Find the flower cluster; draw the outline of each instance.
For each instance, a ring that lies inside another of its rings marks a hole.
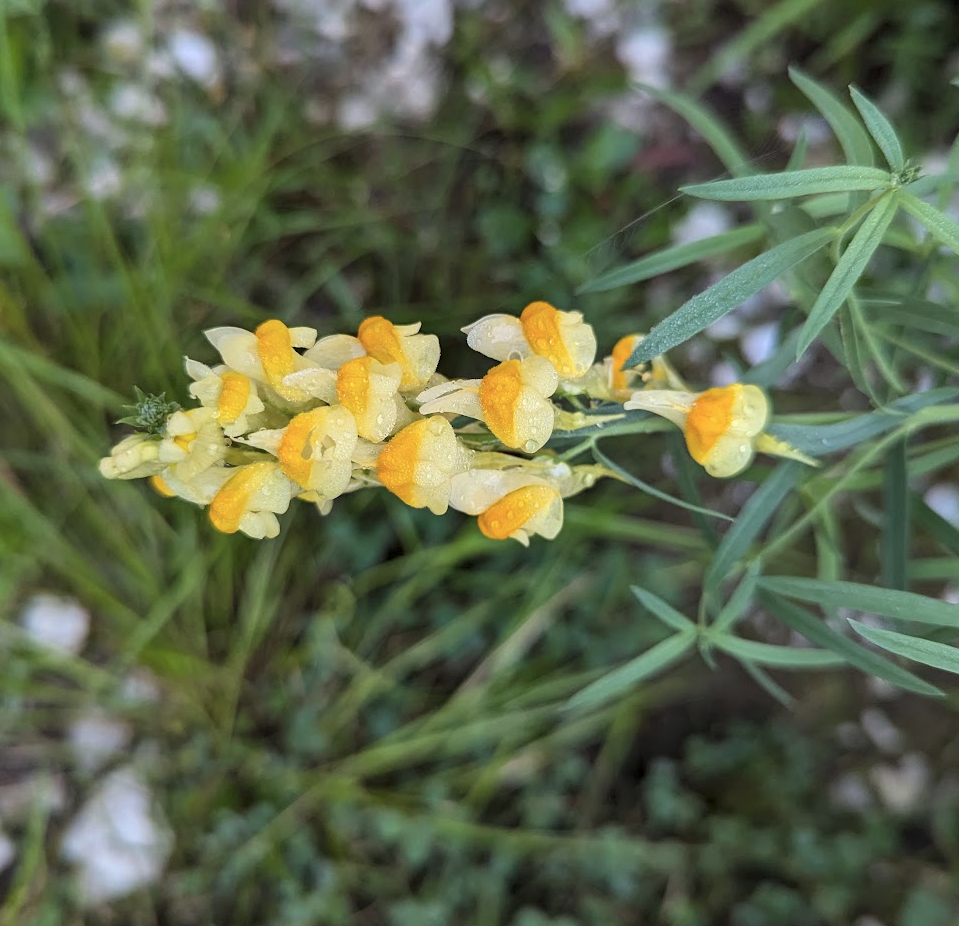
[[[540,453],[558,430],[573,431],[596,420],[581,413],[597,406],[620,413],[637,408],[665,417],[683,429],[691,456],[713,476],[733,476],[748,465],[757,449],[791,455],[785,445],[763,440],[770,405],[758,387],[739,384],[692,394],[663,357],[633,369],[626,365],[642,335],[623,337],[603,361],[596,363],[596,335],[579,312],[562,312],[545,302],[533,302],[518,316],[490,314],[464,329],[469,347],[498,362],[480,379],[448,379],[437,373],[441,347],[436,336],[420,333],[420,324],[396,325],[381,316],[366,318],[355,335],[338,334],[318,339],[316,330],[269,319],[253,331],[224,326],[205,332],[223,362],[213,367],[186,359],[190,395],[200,404],[187,410],[138,393],[142,414],[126,420],[146,429],[119,442],[100,464],[100,473],[110,479],[148,478],[157,492],[208,507],[210,520],[218,530],[261,538],[278,535],[278,518],[296,498],[313,504],[325,515],[338,497],[363,488],[381,486],[411,506],[443,515],[450,507],[475,517],[485,536],[528,543],[531,536],[555,537],[562,525],[564,500],[613,472],[599,465],[571,465],[550,450]],[[582,412],[578,415],[563,408],[563,402]]]

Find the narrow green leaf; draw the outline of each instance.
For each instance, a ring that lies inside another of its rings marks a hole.
[[[959,224],[931,205],[907,192],[901,191],[898,198],[902,208],[927,228],[929,232],[943,244],[954,252],[959,253]]]
[[[947,337],[959,338],[959,314],[950,307],[928,300],[913,298],[907,295],[898,295],[890,294],[885,297],[880,297],[860,299],[861,304],[870,316],[877,321],[889,323]]]
[[[959,674],[959,648],[950,645],[881,628],[872,627],[850,618],[849,623],[858,634],[884,650],[931,667]]]
[[[785,172],[795,172],[804,169],[803,166],[806,162],[808,154],[808,138],[805,129],[800,131],[795,146],[785,167]]]
[[[704,578],[704,590],[706,594],[714,593],[733,570],[737,562],[746,555],[751,545],[759,536],[785,498],[795,487],[803,471],[802,465],[794,461],[787,461],[780,464],[747,501],[739,515],[723,537]]]
[[[753,384],[767,390],[781,382],[787,370],[795,361],[795,351],[800,331],[798,326],[788,332],[782,339],[773,356],[745,372],[740,378],[740,383]]]
[[[907,590],[907,563],[909,556],[909,529],[907,463],[907,442],[905,438],[893,445],[886,458],[883,476],[883,516],[881,542],[882,584],[889,589]]]
[[[942,696],[942,692],[915,675],[839,633],[822,620],[802,608],[767,591],[760,591],[760,598],[772,614],[813,643],[831,650],[865,673],[875,676],[904,689],[927,695]]]
[[[723,123],[710,111],[690,97],[684,94],[649,85],[638,83],[637,87],[670,108],[684,119],[694,130],[698,132],[732,175],[737,176],[745,172],[751,163],[749,158]]]
[[[771,678],[767,672],[757,664],[747,661],[741,661],[740,663],[748,674],[772,697],[787,709],[791,709],[796,701],[784,688]]]
[[[854,114],[837,96],[796,67],[789,67],[789,75],[792,81],[816,107],[828,123],[839,141],[847,160],[851,163],[869,166],[874,165],[873,147],[869,137]]]
[[[745,615],[747,608],[753,600],[761,570],[761,562],[755,559],[747,568],[742,578],[732,594],[717,616],[711,627],[711,632],[719,634],[726,632]]]
[[[842,656],[828,650],[776,645],[744,639],[736,636],[723,634],[711,638],[716,647],[740,659],[759,664],[784,668],[823,668],[844,665],[846,661]]]
[[[874,328],[867,320],[862,311],[860,303],[856,294],[852,292],[847,298],[846,304],[849,309],[851,319],[857,331],[861,332],[863,341],[877,369],[892,391],[899,394],[906,392],[909,387],[904,383],[881,342],[882,330]],[[875,405],[881,403],[874,398]]]
[[[873,391],[864,360],[859,331],[848,304],[840,307],[838,313],[839,332],[842,351],[846,367],[854,384],[859,391],[873,399]],[[791,358],[795,363],[795,352]],[[799,341],[798,336],[796,340],[797,346]]]
[[[625,470],[607,456],[594,444],[592,452],[597,461],[612,470],[626,482],[644,492],[669,503],[673,504],[695,513],[726,520],[733,520],[729,516],[685,501],[670,495],[657,489]]]
[[[891,169],[897,173],[902,171],[905,166],[905,159],[900,142],[892,126],[886,117],[875,104],[859,91],[855,86],[850,86],[850,92],[854,102],[862,117],[866,127],[882,152]]]
[[[644,653],[608,673],[579,692],[568,700],[564,707],[572,710],[589,709],[622,695],[634,687],[640,682],[677,661],[691,649],[696,639],[696,631],[683,631],[658,643]]]
[[[868,262],[895,216],[898,206],[898,196],[888,194],[883,196],[862,222],[817,298],[804,325],[797,349],[797,359],[805,352],[846,299],[861,276]]]
[[[889,403],[885,408],[838,423],[811,425],[775,423],[766,428],[770,434],[789,443],[804,453],[815,456],[838,452],[872,440],[900,426],[907,417],[927,407],[952,401],[959,397],[959,387],[943,387],[922,393],[906,396]]]
[[[756,7],[756,15],[747,19],[747,25],[716,53],[710,55],[688,82],[689,92],[696,95],[703,93],[712,83],[726,74],[738,64],[752,61],[757,50],[767,46],[776,35],[795,23],[810,20],[812,11],[825,0],[780,0],[764,7]]]
[[[657,596],[637,586],[632,586],[630,590],[640,603],[656,617],[672,629],[679,631],[696,631],[696,625],[670,605]]]
[[[910,509],[917,524],[924,529],[927,533],[947,550],[959,557],[959,529],[928,506],[922,497],[917,494],[913,494],[910,500]]]
[[[957,576],[957,562],[955,556],[944,556],[919,559],[911,559],[908,564],[908,577],[914,581],[954,581]]]
[[[664,248],[626,265],[612,269],[580,287],[577,293],[606,291],[652,278],[690,264],[729,252],[760,240],[766,232],[760,224],[752,224],[716,235],[684,244]]]
[[[780,244],[754,258],[685,303],[678,309],[655,326],[626,362],[626,366],[632,367],[664,353],[692,337],[726,314],[786,272],[826,245],[835,235],[834,229],[816,229]]]
[[[759,583],[763,588],[783,596],[827,606],[843,607],[892,619],[918,622],[938,626],[959,628],[959,605],[932,598],[911,592],[896,590],[849,582],[826,582],[811,578],[776,576],[762,578]]]
[[[724,201],[776,200],[808,195],[844,192],[867,192],[890,186],[892,179],[888,171],[873,167],[850,165],[835,166],[757,175],[684,186],[680,191],[700,198]]]

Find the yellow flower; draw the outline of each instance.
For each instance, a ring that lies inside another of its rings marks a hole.
[[[284,382],[288,377],[298,372],[315,368],[315,364],[306,359],[293,348],[310,348],[316,340],[316,329],[304,327],[289,328],[281,321],[273,319],[263,323],[252,333],[243,329],[230,327],[213,328],[205,332],[208,339],[219,352],[225,364],[233,370],[268,386],[282,399],[295,404],[309,400],[313,395],[299,386]]]
[[[478,516],[478,524],[482,533],[492,539],[515,539],[527,547],[530,536],[539,535],[552,540],[562,528],[563,512],[562,494],[558,488],[544,479],[533,476],[519,468],[509,469],[472,469],[453,477],[450,506],[465,513]]]
[[[299,492],[299,487],[281,472],[279,463],[261,462],[233,468],[229,476],[210,502],[209,517],[215,528],[227,534],[241,531],[254,538],[275,537],[279,532],[279,523],[275,515],[286,511],[292,498]]]
[[[462,329],[467,335],[468,345],[473,349],[496,360],[522,359],[535,355],[549,360],[561,378],[575,379],[586,375],[595,359],[596,339],[592,327],[584,321],[580,312],[560,312],[547,302],[537,301],[526,306],[519,318],[504,314],[489,315]]]
[[[283,473],[299,485],[302,489],[315,494],[310,500],[332,500],[345,492],[352,474],[352,455],[356,447],[358,438],[356,422],[351,412],[342,405],[321,407],[295,416],[284,430],[276,452]]]
[[[177,411],[168,417],[159,451],[159,459],[166,464],[170,464],[178,478],[188,482],[205,469],[223,462],[226,453],[227,442],[222,429],[217,421],[215,409],[202,407]]]
[[[548,398],[557,390],[558,377],[555,367],[545,358],[534,356],[521,360],[508,360],[491,369],[481,380],[450,381],[428,389],[417,397],[422,414],[446,413],[462,415],[484,421],[495,436],[506,446],[532,453],[540,449],[552,434],[556,410]]]
[[[440,355],[440,346],[436,336],[418,334],[421,323],[398,327],[379,315],[364,320],[359,327],[358,338],[368,355],[384,364],[393,362],[399,364],[402,370],[401,389],[419,388],[427,383],[436,370]]]
[[[190,394],[205,406],[215,409],[217,420],[227,437],[236,437],[245,433],[253,427],[257,416],[266,409],[257,393],[256,384],[246,375],[221,367],[217,371],[201,363],[187,359],[186,368],[194,382],[189,388]]]
[[[323,338],[303,355],[306,359],[327,369],[338,370],[350,361],[363,357],[370,357],[384,365],[398,364],[401,372],[400,389],[406,391],[423,388],[436,371],[440,355],[440,343],[435,335],[419,334],[421,323],[397,326],[381,316],[371,316],[360,324],[357,337],[339,334]]]
[[[757,442],[769,417],[769,403],[764,393],[756,386],[736,383],[728,386],[710,389],[698,394],[665,390],[645,390],[634,393],[623,408],[647,410],[666,418],[682,428],[690,455],[712,476],[725,477],[736,475],[747,467],[755,455]]]
[[[478,517],[478,526],[485,536],[497,540],[511,538],[528,547],[530,536],[538,534],[552,540],[558,533],[562,525],[563,502],[559,492],[551,486],[529,485],[511,492],[495,503]]]
[[[236,469],[223,466],[213,466],[197,474],[189,481],[178,478],[172,468],[168,467],[162,473],[153,476],[148,480],[151,487],[161,495],[168,498],[177,497],[201,506],[209,505],[226,481],[235,473]]]
[[[458,441],[450,423],[443,417],[436,415],[409,425],[397,433],[384,447],[378,458],[376,469],[379,480],[387,489],[409,505],[416,508],[428,507],[434,514],[442,515],[448,508],[451,490],[451,477],[467,469],[471,455]]]
[[[372,357],[366,356],[350,360],[341,365],[336,375],[336,392],[340,403],[354,414],[359,435],[372,442],[380,442],[397,429],[410,423],[414,417],[398,393],[402,377],[401,366],[396,363],[383,364]]]
[[[110,456],[102,458],[98,465],[99,472],[107,479],[132,479],[146,477],[159,473],[166,466],[159,458],[160,440],[148,434],[136,433],[125,438],[112,448]]]

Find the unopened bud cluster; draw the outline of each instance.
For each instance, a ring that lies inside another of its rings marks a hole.
[[[269,319],[252,332],[228,326],[205,332],[223,362],[213,368],[187,358],[190,394],[200,405],[185,410],[141,395],[151,415],[150,427],[121,441],[100,464],[101,475],[115,480],[147,477],[158,492],[205,506],[216,529],[262,538],[279,534],[278,519],[295,497],[313,504],[325,515],[339,496],[364,488],[382,486],[410,506],[442,514],[450,507],[475,517],[485,536],[528,543],[531,535],[554,538],[562,526],[564,500],[612,472],[596,465],[569,465],[544,448],[563,419],[562,398],[613,410],[643,409],[669,419],[683,429],[690,454],[714,476],[733,476],[747,466],[761,443],[770,408],[762,390],[742,383],[692,394],[662,357],[637,370],[624,368],[641,335],[622,338],[607,359],[595,364],[596,334],[578,312],[561,312],[545,302],[533,302],[518,316],[490,314],[464,329],[470,348],[499,362],[480,379],[447,379],[437,372],[441,348],[435,335],[420,333],[420,324],[395,325],[383,317],[366,318],[355,335],[337,334],[317,340],[317,331]],[[163,407],[166,421],[154,423],[157,407]]]

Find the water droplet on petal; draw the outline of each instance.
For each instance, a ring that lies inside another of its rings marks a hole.
[[[527,440],[524,445],[524,450],[528,453],[533,453],[537,448],[537,443],[532,440]]]

